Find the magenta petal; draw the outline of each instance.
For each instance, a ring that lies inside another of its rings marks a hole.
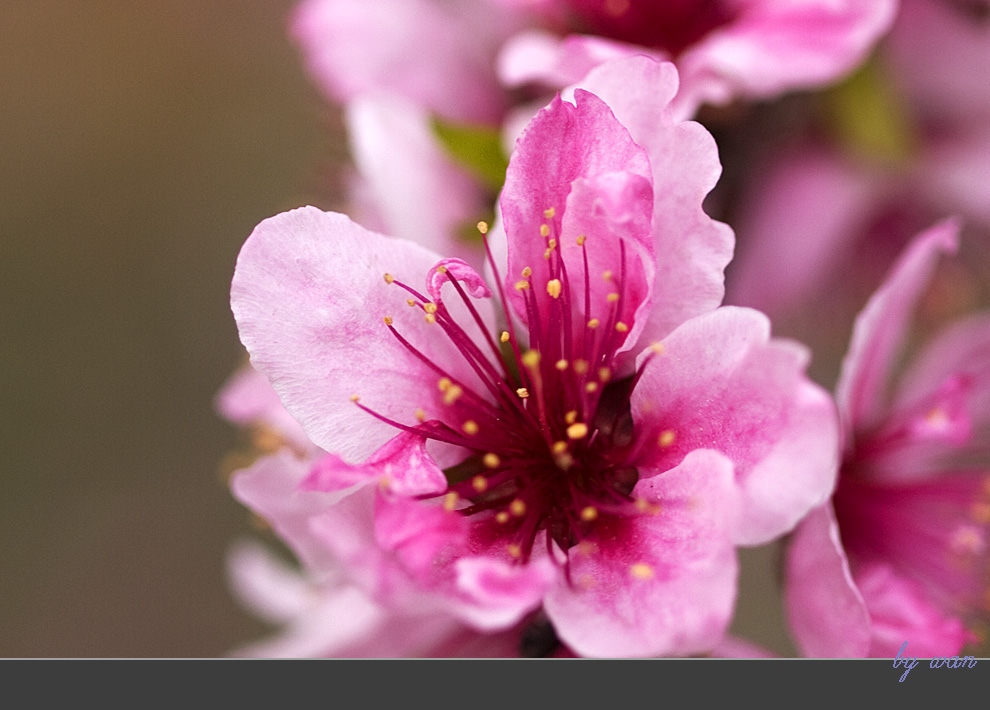
[[[949,219],[918,235],[896,263],[887,279],[857,317],[849,350],[844,360],[836,392],[836,399],[845,429],[850,433],[857,429],[874,425],[883,405],[891,368],[900,348],[917,301],[925,289],[939,253],[954,253],[958,243],[958,223]]]
[[[241,249],[232,285],[231,303],[242,341],[251,355],[253,365],[268,376],[286,407],[301,423],[316,444],[348,461],[361,461],[396,434],[396,429],[360,410],[351,399],[356,395],[373,411],[407,425],[415,424],[415,411],[441,412],[442,396],[435,385],[440,375],[398,341],[382,319],[392,318],[395,329],[417,347],[429,362],[451,364],[450,378],[473,385],[474,373],[436,326],[424,323],[422,310],[407,306],[408,293],[395,284],[388,285],[383,277],[387,272],[407,284],[418,286],[439,257],[414,244],[369,232],[340,214],[326,213],[310,207],[283,213],[260,223]]]
[[[652,306],[648,323],[640,341],[648,343],[662,338],[688,318],[710,311],[720,305],[724,293],[723,270],[732,257],[734,237],[728,225],[713,220],[703,211],[702,202],[718,180],[721,170],[715,141],[705,128],[695,122],[675,120],[668,105],[678,90],[678,74],[672,64],[658,62],[642,55],[608,62],[593,70],[579,85],[604,100],[635,142],[647,151],[653,178],[652,252],[657,256],[657,271],[652,290]]]
[[[461,553],[468,533],[468,521],[462,516],[439,505],[428,505],[415,500],[379,494],[375,504],[375,539],[381,549],[390,552],[405,571],[428,587],[434,582],[436,567]]]
[[[653,469],[663,470],[676,464],[689,452],[703,447],[720,451],[733,460],[736,478],[746,499],[737,543],[759,545],[791,529],[810,509],[823,503],[833,490],[838,460],[838,428],[834,407],[828,395],[803,375],[809,353],[793,342],[769,339],[769,323],[764,315],[749,309],[725,307],[688,321],[663,341],[663,352],[648,364],[632,397],[632,413],[645,445],[638,457]]]
[[[810,513],[796,528],[790,540],[786,558],[785,609],[791,632],[802,654],[809,657],[861,658],[869,655],[871,627],[866,605],[852,578],[846,556],[839,538],[839,531],[831,505],[827,504]]]
[[[909,579],[898,576],[886,565],[875,564],[855,571],[855,579],[868,608],[872,623],[872,640],[869,656],[881,658],[895,657],[904,641],[910,641],[908,649],[911,657],[952,656],[957,654],[969,639],[969,635],[959,618],[946,616],[940,608],[929,600],[919,586]]]
[[[571,550],[571,584],[562,578],[548,594],[544,606],[562,641],[582,656],[642,656],[697,653],[716,647],[730,619],[735,599],[737,563],[732,541],[739,503],[730,461],[715,451],[694,451],[675,469],[640,481],[633,494],[659,505],[659,511],[612,521],[613,530],[604,529]]]
[[[531,287],[544,319],[550,311],[551,297],[546,289],[551,276],[545,253],[552,239],[560,245],[570,284],[564,296],[573,298],[575,307],[584,302],[583,251],[578,245],[579,237],[587,237],[586,249],[599,268],[610,262],[609,269],[618,279],[624,272],[630,312],[635,312],[649,288],[640,255],[652,253],[649,231],[649,216],[652,206],[650,165],[646,155],[603,102],[593,95],[582,91],[576,93],[576,106],[557,98],[534,118],[519,140],[509,166],[500,205],[508,246],[508,273],[503,275],[516,311],[525,318],[527,313],[522,296],[514,287],[526,267],[532,270]],[[622,270],[620,240],[629,242],[626,269]],[[600,272],[592,278],[602,280]]]

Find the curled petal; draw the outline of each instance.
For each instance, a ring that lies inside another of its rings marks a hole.
[[[441,289],[444,283],[453,280],[463,283],[466,287],[466,292],[474,298],[491,298],[491,292],[484,280],[468,263],[455,257],[442,260],[431,269],[427,277],[427,290],[432,299],[437,303],[441,303]]]

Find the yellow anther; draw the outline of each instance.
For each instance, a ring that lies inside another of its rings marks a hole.
[[[579,359],[574,361],[572,367],[575,372],[580,375],[586,374],[589,368],[589,363],[583,359]]]
[[[472,436],[478,433],[479,429],[479,425],[475,421],[471,420],[466,420],[462,426],[462,430],[467,434]]]
[[[520,280],[514,284],[514,288],[519,291],[525,290],[529,288],[529,282],[524,280]]]
[[[594,521],[598,517],[598,513],[597,509],[592,506],[587,506],[581,510],[580,515],[581,520],[588,522]]]
[[[490,469],[494,469],[499,467],[501,462],[499,457],[493,453],[486,453],[483,458],[483,463],[486,467]]]
[[[380,490],[384,491],[388,491],[390,487],[391,483],[391,478],[387,475],[383,475],[378,482],[378,486]]]
[[[574,423],[577,419],[578,413],[576,410],[570,410],[565,415],[565,423],[569,425]]]
[[[407,305],[411,307],[415,307],[416,306],[416,302],[414,299],[410,298],[406,300]]]
[[[438,388],[441,392],[445,392],[447,390],[451,387],[453,383],[451,379],[447,377],[442,377],[438,382]]]
[[[393,322],[393,318],[390,316],[385,316],[383,319],[384,324],[387,326],[392,326]]]
[[[596,391],[598,387],[598,383],[593,381],[589,382],[585,385],[585,389],[587,393],[592,393]]]
[[[545,210],[543,214],[546,219],[552,219],[555,215],[555,208],[551,207],[550,207]]]
[[[437,309],[436,303],[428,302],[423,304],[423,308],[426,313],[431,314],[436,313]]]
[[[500,335],[499,339],[501,343],[505,343],[509,341],[510,337],[509,333],[507,331],[503,331]]]
[[[392,284],[394,281],[394,277],[389,273],[385,273],[383,276],[384,280],[386,284]]]
[[[549,260],[551,257],[553,249],[547,248],[544,252],[543,257],[545,260]]]
[[[642,498],[637,498],[635,501],[635,506],[638,512],[642,513],[655,515],[661,513],[661,507],[658,503],[654,503]]]
[[[632,576],[638,579],[644,580],[652,578],[654,575],[654,571],[652,567],[646,563],[638,562],[630,566],[630,572]]]
[[[559,359],[555,364],[555,368],[560,371],[565,371],[568,366],[568,361],[565,359]]]
[[[587,238],[585,235],[580,235],[579,237],[578,235],[576,242],[578,246],[584,246],[585,243]]]
[[[555,299],[559,298],[562,289],[562,285],[560,279],[553,279],[548,282],[546,288],[548,293],[551,297]]]
[[[554,455],[559,455],[567,451],[568,446],[567,442],[563,441],[557,441],[552,444],[551,450]]]
[[[588,321],[587,326],[590,329],[595,329],[599,326],[600,322],[597,318],[593,318]]]
[[[602,273],[602,277],[605,282],[611,281],[613,275],[611,270],[607,270]]]
[[[557,246],[557,240],[552,238],[548,241],[548,248],[552,250],[556,248]]]
[[[676,438],[676,433],[672,430],[664,430],[659,434],[657,442],[659,447],[666,448],[672,445]]]
[[[521,547],[517,544],[512,543],[507,545],[507,550],[512,557],[517,559],[522,557],[522,552]]]
[[[521,387],[516,390],[516,393],[519,397],[524,399],[528,397],[529,395],[527,388]]]
[[[443,502],[443,506],[446,511],[451,512],[455,510],[456,506],[459,501],[459,497],[457,493],[452,491],[447,493],[444,497]]]
[[[477,493],[482,493],[487,490],[488,486],[488,480],[484,476],[479,474],[472,478],[472,486]]]
[[[421,423],[425,421],[427,417],[425,410],[421,408],[417,408],[414,413],[415,418]]]
[[[567,427],[566,432],[568,437],[573,440],[583,439],[587,435],[589,430],[587,424],[581,422],[577,422]]]
[[[530,278],[532,274],[532,268],[527,266],[523,268],[521,272],[521,276],[525,279],[526,279]]]
[[[447,274],[448,270],[444,265],[440,265],[436,267],[437,272],[443,274]]]
[[[974,521],[983,525],[990,524],[990,503],[982,502],[977,502],[972,507],[970,513]]]
[[[600,382],[604,383],[610,380],[612,374],[611,370],[607,367],[601,367],[598,371],[598,377]]]
[[[598,552],[598,546],[594,543],[587,540],[583,540],[576,545],[574,549],[577,553],[587,557],[595,554]]]
[[[540,362],[540,353],[536,350],[529,350],[521,355],[521,360],[524,366],[528,368],[536,368]]]
[[[607,302],[613,303],[618,301],[620,299],[620,295],[617,293],[609,293],[606,297]]]
[[[501,511],[495,515],[495,519],[497,523],[502,524],[506,523],[510,519],[510,515],[506,511]]]
[[[483,221],[479,221],[476,226],[477,229],[480,234],[485,235],[489,230],[489,226],[487,222]]]
[[[351,402],[357,403],[360,399],[359,395],[355,394],[354,394],[349,397]]]
[[[550,230],[548,224],[541,224],[540,229],[540,235],[545,238],[549,236]]]
[[[662,355],[665,350],[663,343],[657,342],[649,346],[652,352],[657,355]]]
[[[436,323],[436,318],[434,314],[427,313],[424,317],[424,321],[429,324],[431,324],[431,325]]]
[[[443,402],[448,405],[453,404],[463,393],[463,389],[457,385],[451,385],[444,393]]]
[[[525,515],[527,508],[525,502],[517,498],[512,501],[509,506],[509,512],[516,517],[521,517]]]
[[[616,322],[615,329],[617,332],[624,333],[629,330],[628,326],[623,322]]]

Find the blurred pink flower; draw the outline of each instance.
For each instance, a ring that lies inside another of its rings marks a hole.
[[[767,319],[747,309],[720,308],[721,272],[731,250],[731,231],[705,216],[700,203],[719,173],[714,143],[700,125],[673,121],[668,107],[677,85],[674,68],[637,56],[598,69],[570,104],[558,98],[536,117],[517,144],[501,199],[504,226],[492,230],[490,266],[504,310],[493,309],[486,280],[461,259],[444,259],[416,244],[371,233],[342,216],[304,207],[261,222],[241,250],[232,287],[232,305],[243,343],[311,439],[326,451],[284,508],[287,493],[258,476],[251,494],[240,476],[233,489],[308,558],[325,556],[343,565],[350,580],[386,609],[416,604],[486,633],[510,629],[542,606],[563,643],[583,655],[645,655],[705,651],[721,640],[735,597],[736,544],[759,544],[785,532],[832,491],[838,432],[830,399],[802,375],[808,354],[797,344],[770,340]]]
[[[954,655],[971,637],[963,625],[967,615],[987,607],[990,505],[990,314],[975,315],[950,327],[927,346],[891,393],[892,372],[907,332],[912,311],[925,288],[939,253],[956,250],[957,224],[947,221],[918,236],[859,316],[836,393],[844,434],[844,457],[834,501],[816,510],[798,526],[788,549],[786,601],[789,622],[800,649],[808,656],[894,657],[905,640],[922,656]]]

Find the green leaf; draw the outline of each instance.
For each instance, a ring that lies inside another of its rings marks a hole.
[[[499,130],[488,126],[452,123],[439,118],[434,118],[432,124],[433,132],[449,155],[496,193],[503,187],[508,160],[502,148]]]

